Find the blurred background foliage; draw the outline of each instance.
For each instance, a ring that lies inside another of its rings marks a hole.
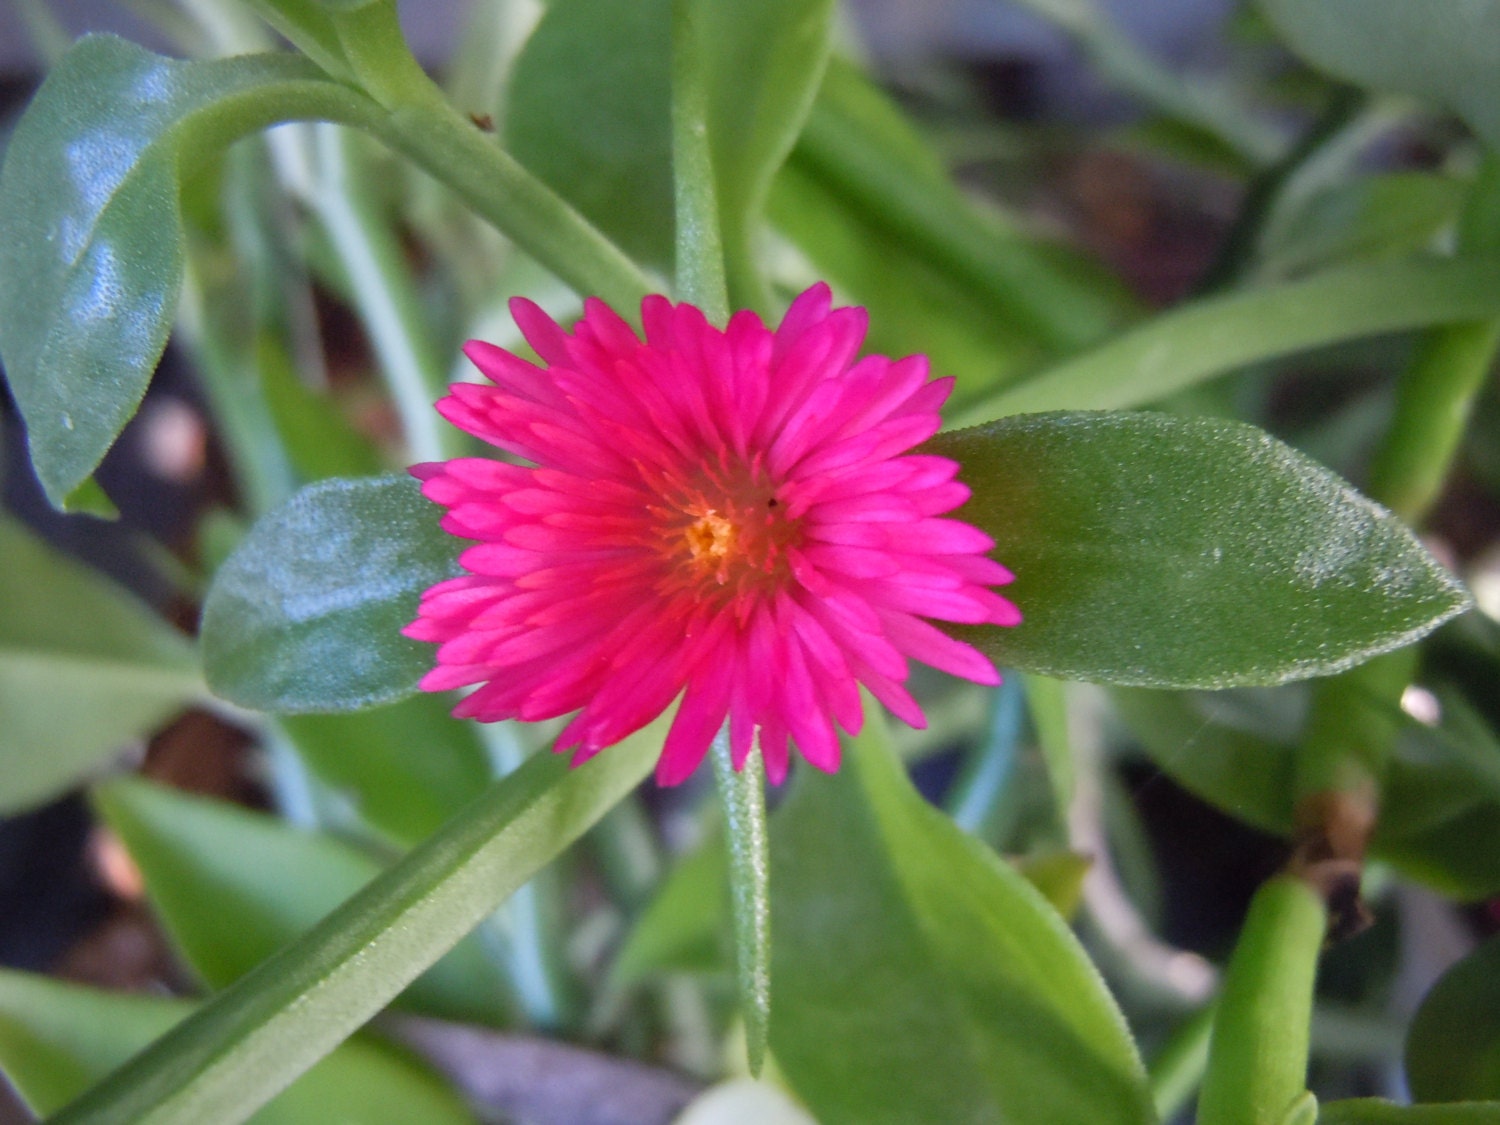
[[[1204,373],[1132,387],[1132,400],[1050,404],[1135,406],[1253,422],[1327,465],[1410,519],[1481,604],[1406,653],[1394,695],[1372,674],[1335,690],[1306,684],[1197,693],[1087,687],[1013,675],[999,691],[919,677],[933,727],[890,733],[924,795],[1070,916],[1137,1036],[1164,1120],[1185,1113],[1203,1073],[1211,999],[1255,888],[1287,859],[1301,786],[1297,750],[1320,713],[1388,750],[1364,890],[1375,924],[1326,953],[1312,1026],[1310,1087],[1323,1099],[1500,1100],[1500,692],[1500,397],[1490,379],[1495,282],[1464,304],[1465,330],[1411,331],[1446,319],[1400,288],[1406,262],[1494,248],[1494,77],[1484,36],[1425,16],[1396,53],[1333,34],[1299,3],[861,2],[838,10],[836,53],[786,165],[759,185],[769,229],[729,234],[736,303],[774,308],[819,276],[871,312],[871,351],[929,354],[936,371],[956,376],[955,417],[991,417],[1042,372],[1181,305],[1245,298],[1191,339]],[[55,1104],[174,1022],[194,995],[231,984],[544,745],[550,730],[462,725],[430,696],[345,715],[252,716],[206,694],[189,639],[208,580],[254,520],[305,483],[386,471],[463,448],[430,411],[469,336],[518,346],[503,301],[524,292],[560,318],[578,311],[573,292],[423,175],[356,133],[321,124],[283,129],[185,167],[181,205],[186,281],[172,343],[140,409],[96,474],[119,520],[53,513],[33,479],[16,410],[5,405],[4,522],[0,524],[0,964],[57,978],[0,973],[0,1058],[35,1104]],[[635,792],[402,994],[377,1038],[351,1041],[266,1111],[268,1120],[327,1120],[330,1104],[380,1120],[466,1120],[665,1122],[737,1064],[723,831],[704,784]],[[408,35],[458,105],[649,269],[666,271],[671,253],[670,141],[650,107],[667,98],[664,40],[636,0],[477,1],[407,8]],[[817,778],[772,819],[781,942],[819,912],[886,919],[865,948],[821,950],[822,958],[958,972],[990,915],[1031,894],[1007,873],[951,932],[933,932],[888,855],[943,871],[988,862],[908,809],[872,824]],[[271,47],[267,29],[233,0],[142,0],[103,9],[20,0],[0,11],[7,123],[77,31],[112,27],[173,56],[208,57]],[[1454,433],[1451,472],[1424,484],[1378,459],[1405,387],[1424,366],[1475,369],[1472,417]],[[828,1121],[877,1119],[880,1058],[862,1043],[811,1067],[798,1039],[839,1036],[837,1021],[772,1029],[792,1089]],[[830,1013],[858,1002],[916,1037],[935,988],[918,979],[872,986],[806,956],[777,964],[777,979]],[[953,1089],[981,1090],[1020,1061],[1001,1057],[932,1076],[894,1120],[940,1120]],[[984,1008],[944,1012],[940,1030],[981,1040],[994,1032]],[[853,852],[872,857],[865,880],[810,860]],[[862,756],[852,771],[878,804],[888,780]],[[693,1122],[732,1120],[705,1100]],[[755,1120],[799,1120],[782,1105]],[[1291,293],[1267,313],[1255,298]]]

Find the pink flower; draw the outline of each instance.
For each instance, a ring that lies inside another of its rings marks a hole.
[[[515,320],[546,366],[541,368],[486,342],[469,342],[465,352],[494,385],[456,384],[436,408],[454,425],[536,466],[469,457],[413,467],[427,497],[445,507],[444,529],[477,542],[460,556],[468,574],[431,587],[406,635],[439,644],[436,667],[420,683],[431,692],[479,684],[453,711],[459,718],[544,720],[577,711],[556,743],[579,763],[645,725],[681,696],[657,771],[660,784],[676,784],[691,775],[727,718],[735,768],[742,767],[757,732],[769,777],[779,783],[788,771],[789,739],[814,766],[833,772],[841,752],[832,721],[854,734],[863,723],[859,684],[914,727],[926,720],[905,687],[908,657],[983,684],[1000,680],[990,660],[922,619],[1014,626],[1020,612],[988,587],[1011,581],[1010,572],[984,555],[994,543],[970,524],[939,518],[968,499],[952,460],[906,452],[935,433],[952,380],[929,381],[925,357],[854,359],[868,325],[864,309],[830,309],[830,291],[820,283],[798,297],[774,333],[749,311],[717,330],[695,307],[654,296],[642,302],[645,342],[607,306],[593,299],[571,334],[526,299],[510,303]]]

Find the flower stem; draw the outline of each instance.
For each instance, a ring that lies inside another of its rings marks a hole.
[[[713,324],[723,327],[729,315],[722,232],[707,124],[707,92],[694,9],[689,0],[675,0],[673,11],[672,44],[672,106],[671,110],[676,238],[676,286],[679,298],[697,306]]]
[[[676,0],[673,7],[672,44],[672,124],[676,231],[676,287],[679,298],[697,306],[711,323],[723,327],[729,316],[722,236],[707,125],[707,95],[697,28],[692,0]],[[769,1032],[770,992],[770,953],[769,861],[762,757],[755,747],[739,771],[734,768],[727,723],[715,737],[710,754],[725,814],[730,856],[729,872],[739,994],[750,1071],[758,1076],[763,1064]]]
[[[1197,1112],[1198,1125],[1280,1125],[1305,1092],[1313,990],[1317,960],[1325,935],[1326,912],[1321,898],[1303,880],[1284,874],[1265,883],[1257,893],[1229,965],[1213,1025],[1208,1064]]]
[[[725,814],[730,860],[729,869],[739,1000],[745,1025],[748,1062],[752,1074],[758,1076],[763,1065],[769,1031],[771,943],[769,889],[769,858],[762,759],[758,748],[752,750],[741,770],[734,770],[727,726],[716,736],[710,752]]]

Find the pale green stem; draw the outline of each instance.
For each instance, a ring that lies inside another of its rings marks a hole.
[[[388,224],[380,214],[354,160],[354,138],[340,126],[324,123],[312,127],[319,179],[308,199],[329,235],[349,283],[356,308],[372,344],[415,460],[434,461],[457,455],[463,448],[460,432],[445,423],[432,407],[444,388],[445,370],[428,335],[416,288],[402,258],[401,249]]]
[[[1339,858],[1361,860],[1364,839],[1356,837],[1352,855],[1339,854],[1337,816],[1368,833],[1375,823],[1384,764],[1399,732],[1399,699],[1418,668],[1415,647],[1386,655],[1317,685],[1307,732],[1297,758],[1296,785],[1304,831],[1315,833],[1312,846],[1325,849],[1331,841]],[[1424,336],[1397,389],[1395,415],[1371,466],[1369,494],[1409,522],[1419,523],[1438,496],[1461,441],[1476,398],[1490,375],[1500,338],[1500,318],[1435,328]],[[1470,194],[1460,232],[1460,244],[1466,251],[1485,252],[1500,248],[1500,161],[1489,157],[1482,166]]]
[[[353,82],[354,75],[343,54],[339,39],[326,11],[314,0],[248,0],[260,17],[332,77],[344,82]]]
[[[735,935],[738,994],[746,1031],[747,1053],[751,1073],[758,1076],[763,1064],[769,1032],[771,993],[771,938],[769,888],[769,856],[764,789],[764,771],[759,748],[753,749],[740,771],[734,769],[727,726],[715,737],[710,754],[725,813],[730,863],[731,910]]]
[[[707,90],[692,3],[679,0],[674,5],[671,114],[676,235],[676,286],[679,297],[697,306],[712,324],[724,326],[729,315],[721,225],[707,124]]]
[[[707,86],[691,0],[675,0],[673,11],[672,42],[672,123],[676,229],[677,296],[697,306],[712,324],[723,326],[729,317],[722,237],[707,125]],[[715,738],[710,752],[725,814],[729,845],[731,901],[735,938],[739,1001],[746,1029],[747,1053],[751,1072],[758,1075],[763,1064],[769,1030],[770,992],[769,868],[763,765],[758,748],[753,749],[740,772],[734,769],[727,723]]]
[[[1325,935],[1326,913],[1320,897],[1299,878],[1282,875],[1261,886],[1255,897],[1229,966],[1215,1016],[1206,1075],[1198,1107],[1198,1125],[1281,1125],[1305,1094],[1311,1015],[1316,965]]]

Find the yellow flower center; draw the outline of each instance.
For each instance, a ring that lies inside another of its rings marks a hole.
[[[656,507],[659,548],[670,568],[664,580],[670,588],[696,587],[699,596],[733,596],[782,584],[791,576],[787,550],[801,543],[800,521],[788,519],[773,486],[757,473],[745,472],[706,473],[695,481],[666,488],[663,505]]]
[[[724,569],[734,550],[738,535],[736,525],[713,509],[707,509],[686,530],[684,534],[693,563],[702,568]]]

